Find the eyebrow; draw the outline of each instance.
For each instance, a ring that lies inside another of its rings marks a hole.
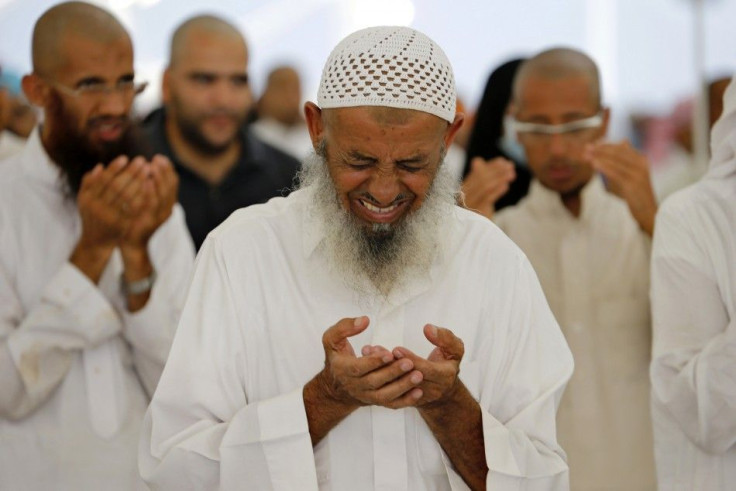
[[[421,153],[416,155],[405,158],[395,160],[394,163],[403,165],[407,164],[420,163],[425,162],[428,158],[428,154]],[[362,153],[356,150],[353,150],[347,153],[347,157],[350,159],[355,160],[371,162],[375,162],[379,160],[375,157],[369,156]]]
[[[349,152],[348,152],[346,156],[350,159],[354,160],[367,161],[373,162],[378,161],[378,159],[361,153],[359,151],[353,150]]]
[[[106,80],[99,76],[89,76],[78,80],[74,86],[78,88],[83,85],[101,84],[105,84]],[[120,76],[117,81],[118,83],[121,81],[129,81],[134,79],[134,73],[128,73]]]

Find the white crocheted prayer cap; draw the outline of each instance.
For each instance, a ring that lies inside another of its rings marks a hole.
[[[322,108],[335,108],[365,106],[379,106],[419,110],[433,114],[451,123],[454,119],[456,110],[456,91],[452,68],[446,55],[438,45],[424,34],[411,28],[398,26],[381,26],[363,29],[351,34],[338,44],[330,55],[323,70],[318,95],[318,105]]]

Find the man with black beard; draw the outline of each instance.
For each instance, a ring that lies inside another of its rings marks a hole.
[[[165,363],[195,255],[180,208],[176,203],[177,177],[168,159],[158,156],[149,161],[135,154],[129,114],[134,97],[145,87],[134,79],[132,42],[122,25],[108,12],[84,2],[67,2],[49,9],[38,19],[33,32],[33,72],[22,79],[27,99],[44,110],[44,123],[33,132],[21,153],[4,162],[0,194],[0,442],[0,489],[139,489],[143,486],[136,471],[135,450],[142,417]]]
[[[145,421],[139,455],[141,473],[148,483],[159,489],[341,489],[362,490],[389,489],[567,489],[565,455],[555,441],[555,406],[572,371],[572,359],[526,257],[488,220],[454,205],[458,186],[444,168],[443,157],[463,119],[456,111],[453,71],[442,49],[422,33],[405,27],[374,27],[351,34],[334,49],[324,68],[317,104],[307,103],[304,111],[317,156],[306,172],[299,191],[238,212],[210,234],[202,247],[175,343]]]
[[[186,21],[176,29],[171,41],[169,64],[164,74],[162,86],[164,106],[145,118],[145,131],[154,151],[166,155],[172,160],[180,178],[179,200],[185,210],[187,223],[196,247],[200,247],[207,234],[238,208],[266,201],[272,197],[288,194],[300,166],[297,160],[258,139],[243,123],[253,103],[247,73],[248,53],[244,39],[236,27],[217,17],[199,16]]]

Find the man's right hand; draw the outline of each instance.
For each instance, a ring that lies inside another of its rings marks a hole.
[[[487,161],[480,157],[475,157],[471,162],[471,170],[462,183],[462,188],[463,201],[461,205],[490,219],[493,217],[495,203],[508,191],[510,183],[516,178],[514,164],[510,161],[500,157]]]
[[[128,228],[137,203],[136,198],[140,193],[148,171],[145,160],[141,158],[135,159],[131,162],[126,157],[122,156],[112,161],[106,168],[101,163],[83,177],[77,199],[77,203],[82,225],[81,236],[69,261],[79,268],[92,282],[97,283],[112,252]]]

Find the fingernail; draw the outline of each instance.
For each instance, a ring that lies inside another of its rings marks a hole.
[[[410,360],[403,360],[400,364],[400,369],[401,367],[402,371],[406,372],[412,369],[413,367],[413,365]]]
[[[430,331],[433,336],[437,336],[438,334],[438,330],[436,326],[432,325],[430,325]]]
[[[361,324],[361,320],[363,319],[362,315],[361,317],[355,318],[354,322],[354,326],[357,327]]]
[[[385,363],[387,363],[393,360],[393,357],[389,352],[382,357],[382,361]]]
[[[417,384],[421,382],[423,378],[423,377],[420,371],[411,375],[410,379],[412,383]]]
[[[415,389],[417,390],[412,391],[411,396],[416,400],[420,399],[422,397],[423,393],[424,392],[420,389]]]

